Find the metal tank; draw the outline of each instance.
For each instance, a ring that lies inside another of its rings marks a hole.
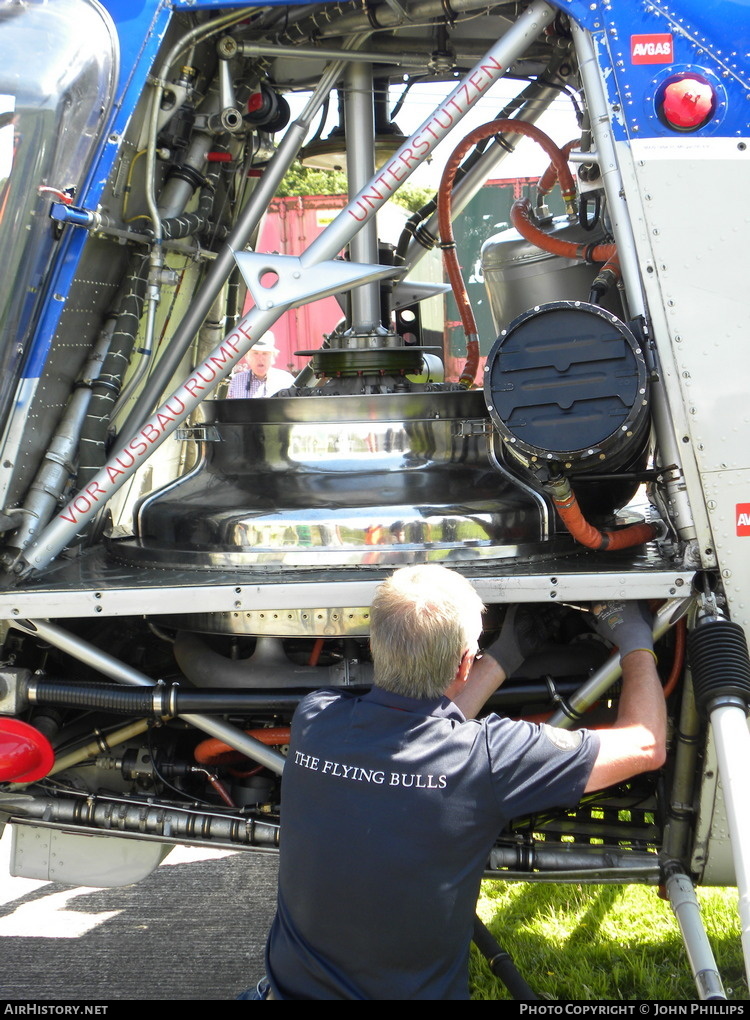
[[[277,397],[249,400],[216,400],[207,404],[205,420],[185,437],[201,440],[202,454],[192,473],[145,498],[136,510],[135,538],[112,543],[111,553],[119,559],[174,568],[240,568],[261,566],[269,570],[400,565],[415,562],[465,563],[534,554],[549,541],[548,509],[543,497],[510,475],[495,458],[493,435],[481,391],[454,390],[350,396]]]
[[[588,300],[592,282],[598,269],[578,259],[566,258],[546,252],[527,240],[515,228],[509,228],[488,239],[481,248],[481,260],[485,284],[494,326],[498,332],[526,311],[536,306],[559,300]],[[565,216],[554,217],[551,227],[544,227],[545,232],[552,239],[580,244],[598,244],[603,240],[600,231],[594,235]],[[606,295],[601,304],[616,315],[623,316],[621,303],[616,291]]]

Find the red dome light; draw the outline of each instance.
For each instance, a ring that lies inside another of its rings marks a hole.
[[[680,131],[693,130],[703,126],[712,115],[715,101],[714,90],[708,82],[694,77],[684,77],[670,82],[664,87],[661,106],[663,115],[669,126]]]
[[[22,783],[33,782],[45,777],[50,771],[54,763],[55,757],[52,746],[44,735],[32,726],[17,719],[3,718],[0,722],[0,781],[5,782]]]

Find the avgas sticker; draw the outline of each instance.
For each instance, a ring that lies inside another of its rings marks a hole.
[[[750,536],[750,503],[742,503],[736,505],[736,530],[737,536]]]
[[[631,64],[668,64],[673,62],[673,38],[671,33],[663,34],[648,34],[631,36]]]

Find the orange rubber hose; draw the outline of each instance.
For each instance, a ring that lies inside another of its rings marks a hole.
[[[557,180],[557,169],[554,162],[551,162],[537,183],[536,190],[537,199],[546,195],[550,192]],[[581,143],[579,139],[574,139],[565,144],[560,150],[567,161],[571,150]]]
[[[579,244],[552,237],[531,223],[531,204],[528,199],[518,199],[511,208],[510,216],[512,224],[525,239],[548,253],[566,258],[592,262],[609,262],[616,254],[616,247],[613,243],[593,245]]]
[[[534,125],[518,120],[500,119],[481,126],[470,132],[454,150],[445,166],[438,191],[437,211],[440,236],[446,270],[453,292],[464,329],[467,343],[467,358],[458,383],[467,389],[475,382],[480,356],[477,325],[468,296],[458,260],[452,222],[452,192],[455,176],[466,152],[480,141],[502,132],[514,132],[525,135],[538,142],[551,159],[566,203],[571,203],[575,195],[575,184],[563,153],[546,133]]]
[[[217,738],[208,738],[197,745],[193,754],[197,763],[206,765],[225,764],[237,761],[244,760],[248,757]],[[261,728],[245,731],[247,735],[256,739],[265,745],[281,745],[289,743],[290,737],[290,727]]]
[[[670,673],[664,685],[664,692],[665,698],[669,696],[675,688],[682,673],[685,659],[686,638],[687,628],[685,619],[681,619],[674,625],[675,639],[674,657]]]
[[[575,495],[567,479],[557,479],[547,487],[552,497],[554,505],[563,523],[574,539],[587,548],[603,551],[614,551],[641,545],[655,538],[658,533],[656,526],[644,523],[631,525],[618,531],[601,531],[593,526],[584,518]]]

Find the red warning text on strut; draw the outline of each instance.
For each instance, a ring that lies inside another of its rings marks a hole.
[[[736,532],[738,536],[750,536],[750,503],[742,503],[736,505]]]
[[[671,63],[673,59],[673,36],[669,33],[664,34],[648,34],[631,36],[631,63],[636,64],[662,64]]]

